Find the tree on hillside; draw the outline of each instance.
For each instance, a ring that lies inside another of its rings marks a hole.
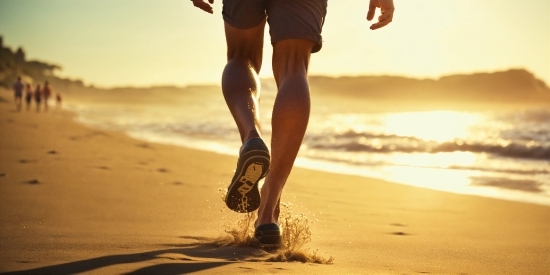
[[[3,37],[0,35],[0,87],[4,87],[10,89],[13,84],[16,80],[18,76],[21,76],[25,82],[33,83],[40,82],[49,81],[53,86],[67,90],[71,88],[80,88],[84,87],[82,81],[77,80],[75,81],[66,79],[62,79],[55,76],[56,70],[61,70],[60,66],[35,60],[31,61],[26,60],[26,55],[24,49],[20,46],[14,53],[10,48],[3,45]]]

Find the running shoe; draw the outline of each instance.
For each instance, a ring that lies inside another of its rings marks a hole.
[[[280,227],[275,223],[271,223],[269,224],[264,224],[259,226],[255,229],[255,233],[254,235],[258,242],[261,248],[266,249],[276,249],[281,247],[282,243],[282,237]]]
[[[252,138],[243,145],[240,152],[236,170],[225,198],[226,205],[235,212],[244,213],[251,212],[259,208],[260,203],[260,195],[258,185],[259,181],[267,175],[270,164],[270,155],[267,147],[261,138]]]

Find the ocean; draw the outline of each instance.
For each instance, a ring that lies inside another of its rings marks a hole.
[[[367,111],[347,110],[345,104],[337,108],[312,98],[312,112],[306,136],[296,162],[297,166],[312,169],[381,179],[397,183],[461,194],[467,194],[550,206],[550,110],[542,108],[522,108],[502,110],[462,111],[435,110],[423,111]],[[104,103],[69,100],[65,107],[78,114],[76,121],[95,127],[123,132],[134,138],[150,142],[169,144],[237,156],[241,141],[236,127],[220,93],[196,93],[192,96],[175,95],[164,102],[160,100],[132,102],[115,101]],[[270,112],[275,92],[269,89],[262,91],[261,109],[264,141],[269,144],[270,130]]]

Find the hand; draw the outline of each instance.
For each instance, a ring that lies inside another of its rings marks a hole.
[[[209,5],[214,3],[214,0],[209,0],[207,1],[211,4],[206,3],[204,0],[190,0],[192,1],[194,6],[199,8],[208,13],[213,14],[213,9],[211,5]]]
[[[393,15],[395,9],[394,7],[393,0],[370,0],[369,8],[367,16],[367,20],[370,21],[374,18],[374,15],[377,7],[381,9],[381,14],[378,18],[378,22],[370,26],[370,29],[373,30],[383,27],[390,23],[392,21]]]

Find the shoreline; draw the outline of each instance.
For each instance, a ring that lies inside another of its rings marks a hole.
[[[398,184],[432,190],[436,190],[455,194],[472,195],[482,197],[499,199],[507,201],[521,202],[550,207],[550,197],[545,196],[544,189],[529,192],[521,189],[514,189],[518,183],[503,176],[499,178],[501,186],[484,186],[465,182],[458,184],[457,182],[466,180],[464,174],[467,170],[459,170],[460,174],[456,174],[456,169],[433,167],[418,167],[403,165],[388,165],[376,167],[372,170],[367,169],[363,166],[327,161],[305,157],[299,155],[295,163],[295,167],[316,171],[333,173],[387,181]],[[159,144],[167,145],[199,150],[221,154],[237,158],[237,143],[232,148],[226,143],[219,143],[213,140],[197,140],[192,137],[171,136],[170,134],[162,136],[156,133],[150,133],[124,129],[116,130],[137,140]],[[435,173],[447,179],[452,179],[456,182],[441,185],[435,184],[424,179],[426,177],[419,179],[412,177],[402,176],[422,173],[422,171],[440,171]],[[75,106],[76,122],[91,128],[106,130],[112,130],[107,127],[103,127],[96,122],[87,120],[77,111],[78,107]],[[505,179],[509,179],[512,183],[507,183]],[[471,174],[479,173],[481,171],[475,171]],[[388,173],[389,169],[394,172]],[[78,106],[78,102],[73,105]]]
[[[265,262],[266,254],[252,247],[212,247],[207,241],[224,234],[224,224],[243,216],[225,209],[218,188],[225,188],[234,168],[235,158],[209,152],[136,140],[122,133],[90,128],[73,121],[74,114],[65,111],[44,113],[26,112],[16,113],[8,93],[0,93],[6,102],[0,102],[0,127],[2,131],[0,164],[0,272],[41,273],[85,273],[90,274],[123,273],[174,274],[196,272],[200,274],[228,274],[248,271],[260,274],[274,273],[285,274],[392,274],[415,273],[456,274],[545,274],[550,263],[550,208],[538,205],[443,192],[402,185],[374,179],[295,168],[288,181],[282,201],[294,204],[294,212],[318,221],[312,228],[312,239],[307,247],[325,257],[334,256],[334,265],[324,265],[278,262]]]

